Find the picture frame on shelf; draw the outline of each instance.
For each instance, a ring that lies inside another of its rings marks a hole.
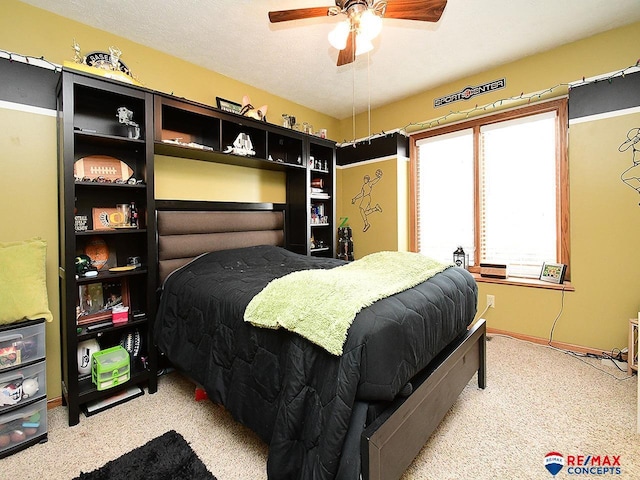
[[[558,263],[544,262],[541,271],[539,279],[543,281],[552,283],[559,284],[563,283],[566,271],[567,265]]]
[[[238,114],[240,114],[242,109],[242,105],[236,102],[231,101],[220,97],[216,97],[216,102],[217,108],[223,111]]]
[[[93,230],[114,230],[115,228],[111,221],[112,216],[117,214],[117,208],[107,207],[97,207],[92,209],[92,220]]]
[[[112,317],[112,308],[117,305],[130,306],[130,299],[127,278],[113,280],[83,284],[79,285],[78,300],[78,304],[76,310],[76,322],[78,326],[90,324],[109,319]]]

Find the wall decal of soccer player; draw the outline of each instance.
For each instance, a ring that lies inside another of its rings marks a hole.
[[[619,152],[624,152],[631,148],[632,150],[632,161],[633,165],[628,168],[622,173],[620,177],[623,182],[635,190],[640,194],[640,152],[640,128],[632,128],[627,134],[627,138],[618,148]]]
[[[372,213],[377,212],[382,212],[382,208],[377,203],[372,208],[371,203],[372,203],[371,194],[373,187],[381,180],[383,173],[381,169],[377,169],[375,173],[375,177],[372,181],[369,175],[364,175],[363,183],[361,190],[352,200],[352,204],[355,204],[358,199],[360,199],[359,207],[360,213],[364,223],[363,232],[365,232],[372,226],[368,220],[368,216]]]

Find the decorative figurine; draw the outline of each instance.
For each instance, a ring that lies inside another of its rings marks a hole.
[[[120,57],[122,54],[121,50],[116,47],[109,47],[111,69],[115,71],[119,71],[120,69]]]
[[[349,261],[354,261],[354,249],[352,235],[352,231],[351,227],[344,225],[348,219],[345,219],[342,223],[338,230],[338,235],[339,239],[338,246],[338,253],[337,257],[342,260]]]
[[[242,108],[240,114],[254,119],[262,121],[266,121],[266,114],[268,106],[264,105],[258,109],[255,109],[251,103],[249,96],[245,95],[242,101]]]
[[[125,107],[119,107],[117,110],[117,114],[119,123],[123,124],[129,127],[128,132],[128,137],[132,139],[139,139],[140,135],[140,128],[138,124],[132,121],[133,116],[133,112]]]
[[[293,129],[296,125],[296,117],[285,113],[286,114],[282,114],[283,120],[283,126],[286,128]]]
[[[81,54],[81,50],[80,45],[76,42],[75,37],[73,41],[74,58],[74,62],[80,64],[86,64],[86,58]]]
[[[109,52],[96,51],[83,55],[79,45],[74,38],[72,46],[74,52],[73,63],[99,69],[103,72],[98,73],[94,71],[90,72],[100,74],[108,78],[111,78],[139,85],[142,85],[120,58],[123,52],[118,48],[114,46],[109,46]]]
[[[255,151],[253,150],[253,146],[249,135],[244,133],[240,133],[235,140],[232,146],[228,146],[226,150],[222,153],[232,153],[237,155],[246,156],[251,156],[255,155]]]

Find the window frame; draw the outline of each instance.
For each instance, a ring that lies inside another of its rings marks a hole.
[[[410,251],[418,252],[417,210],[418,206],[418,182],[417,169],[418,151],[417,142],[422,139],[472,128],[473,134],[474,176],[474,247],[479,254],[480,242],[480,167],[480,128],[483,126],[521,118],[548,112],[556,112],[556,248],[557,262],[568,265],[564,283],[569,282],[571,277],[570,260],[569,179],[568,148],[568,104],[567,97],[507,110],[410,134],[410,183],[409,187],[410,201]],[[533,283],[538,287],[540,282],[532,278],[511,278],[504,282],[519,284]],[[468,268],[473,274],[479,274],[480,268],[478,264]]]

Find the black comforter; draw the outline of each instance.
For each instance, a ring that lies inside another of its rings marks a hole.
[[[464,269],[450,268],[416,287],[379,301],[359,313],[350,327],[343,355],[338,358],[291,332],[256,328],[243,321],[244,310],[252,298],[273,279],[300,269],[333,268],[343,261],[298,255],[278,247],[261,246],[207,253],[173,273],[165,281],[154,329],[157,345],[174,366],[204,386],[211,400],[225,406],[236,419],[253,430],[269,444],[268,475],[270,479],[333,479],[336,475],[355,400],[370,401],[392,400],[407,382],[448,344],[465,332],[476,312],[477,288],[472,276]]]

